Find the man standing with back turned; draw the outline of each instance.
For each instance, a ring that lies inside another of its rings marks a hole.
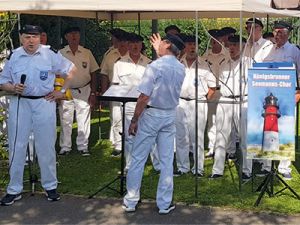
[[[141,93],[138,99],[134,114],[129,129],[129,134],[136,136],[132,152],[132,159],[127,176],[127,193],[124,199],[123,209],[127,212],[135,212],[137,204],[140,198],[140,189],[144,166],[153,145],[156,141],[161,167],[161,171],[157,191],[157,205],[159,209],[159,214],[167,214],[176,208],[172,203],[173,187],[173,168],[174,148],[175,128],[176,108],[178,104],[181,88],[185,75],[185,68],[176,58],[185,45],[179,37],[172,35],[167,35],[162,41],[158,34],[152,36],[151,43],[157,51],[160,58],[149,65],[146,69],[138,90]]]

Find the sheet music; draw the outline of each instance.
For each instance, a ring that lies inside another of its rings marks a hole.
[[[137,91],[137,87],[136,86],[122,85],[112,85],[103,95],[103,96],[114,97],[129,97],[138,98],[139,94],[141,94]]]

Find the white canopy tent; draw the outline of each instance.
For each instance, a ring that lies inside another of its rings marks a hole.
[[[134,0],[49,0],[0,0],[0,11],[11,12],[25,14],[51,15],[56,16],[66,16],[86,18],[94,18],[104,20],[129,20],[172,19],[182,19],[193,18],[197,21],[199,17],[204,18],[239,18],[241,22],[243,17],[265,17],[269,16],[276,17],[300,17],[300,11],[296,10],[278,10],[271,7],[271,0],[186,0],[182,1],[174,0],[142,0],[138,1]],[[195,192],[197,197],[198,182],[196,182]],[[198,25],[196,21],[196,36],[198,33]],[[196,71],[195,78],[197,83],[198,76]],[[197,115],[195,120],[197,127],[198,121]],[[199,140],[196,138],[196,147]],[[242,30],[242,22],[239,29]],[[197,154],[195,165],[197,166]],[[196,97],[197,95],[197,84],[196,86]],[[196,137],[198,136],[196,127]],[[239,172],[241,178],[241,169]],[[241,179],[240,181],[240,190],[241,188]],[[197,103],[196,110],[197,112]]]
[[[194,18],[196,10],[199,12],[199,17],[210,18],[217,18],[240,17],[239,13],[243,11],[243,15],[248,17],[253,15],[254,12],[257,17],[274,16],[289,16],[300,17],[300,11],[294,10],[279,10],[271,8],[271,0],[218,0],[214,1],[208,0],[187,0],[183,1],[173,0],[145,0],[141,1],[131,0],[84,0],[34,0],[0,0],[0,11],[8,11],[20,13],[31,14],[66,16],[89,18],[97,18],[110,21],[113,16],[114,20],[127,20],[132,19],[136,20],[138,17],[142,20],[150,19],[175,18]]]

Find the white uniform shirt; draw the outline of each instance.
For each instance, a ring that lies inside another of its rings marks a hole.
[[[145,56],[141,54],[139,59],[137,63],[135,64],[132,60],[129,55],[129,53],[127,53],[127,54],[120,58],[114,65],[112,83],[118,83],[119,85],[136,86],[140,83],[146,67],[151,61],[150,59]]]
[[[254,42],[252,46],[248,43],[247,44],[245,47],[245,53],[244,55],[254,60],[254,62],[260,63],[258,62],[263,62],[265,58],[269,55],[271,50],[273,46],[273,44],[271,41],[264,39],[261,37],[258,41]]]
[[[220,70],[221,65],[230,58],[228,50],[224,48],[223,47],[221,52],[216,54],[212,52],[211,48],[210,50],[209,48],[207,52],[206,51],[202,57],[208,64],[208,67],[216,78],[217,79],[219,78]],[[219,86],[219,84],[216,85]],[[218,84],[218,79],[217,82]]]
[[[225,63],[224,63],[221,69],[220,78],[220,87],[221,85],[220,91],[221,95],[225,97],[234,96],[239,96],[240,94],[240,59],[239,59],[235,61],[231,59],[230,59]],[[243,62],[247,62],[243,63],[244,69],[244,74],[241,70],[242,74],[242,81],[241,79],[242,87],[242,95],[248,94],[247,93],[247,76],[248,64],[246,64],[251,61],[248,57],[243,57]]]
[[[118,49],[114,49],[110,51],[103,60],[103,62],[101,64],[101,74],[107,75],[109,79],[110,82],[112,82],[113,76],[113,70],[115,62],[121,57],[121,55]]]
[[[59,74],[65,76],[70,70],[73,66],[73,63],[61,55],[61,53],[51,50],[50,46],[40,45],[37,51],[33,55],[27,54],[22,46],[14,50],[9,60],[7,60],[0,77],[0,84],[10,83],[14,84],[16,83],[20,83],[20,79],[23,73],[26,75],[26,79],[25,83],[26,87],[23,93],[24,96],[43,96],[48,94],[53,91],[54,88],[55,74]]]
[[[270,52],[266,58],[263,60],[266,62],[292,62],[296,64],[296,67],[299,75],[300,69],[300,51],[296,46],[292,44],[287,41],[283,46],[279,48],[275,45],[274,44]]]
[[[166,55],[159,58],[148,65],[145,71],[144,75],[140,84],[138,87],[138,91],[146,95],[146,96],[150,96],[149,105],[157,108],[164,109],[175,109],[178,104],[182,84],[185,76],[185,72],[184,65],[180,63],[176,57],[172,55]]]
[[[99,69],[99,67],[93,55],[90,50],[85,48],[81,46],[78,46],[78,50],[75,52],[75,56],[72,52],[69,46],[69,44],[62,49],[60,51],[62,55],[71,61],[75,64],[78,70],[76,75],[82,79],[83,79],[83,84],[87,84],[91,81],[91,77],[90,73],[94,72]]]
[[[206,62],[198,56],[198,97],[199,99],[205,97],[208,92],[208,88],[211,87],[216,87],[216,80],[215,76],[211,73]],[[193,62],[193,63],[189,68],[187,62],[186,57],[183,57],[181,60],[185,67],[185,71],[186,75],[183,83],[180,95],[180,97],[185,98],[195,99],[195,70],[196,62]]]
[[[120,85],[125,85],[131,87],[137,87],[140,83],[144,73],[147,65],[151,62],[151,60],[145,56],[141,54],[139,59],[137,63],[134,63],[130,57],[128,52],[127,54],[120,58],[114,65],[114,75],[112,81],[112,83],[116,83]],[[126,112],[134,112],[135,107],[136,103],[132,102],[128,102],[126,105]]]

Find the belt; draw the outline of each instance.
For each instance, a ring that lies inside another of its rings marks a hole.
[[[181,97],[179,98],[187,101],[191,101],[196,99],[189,98]]]
[[[20,95],[20,98],[33,99],[38,99],[46,97],[44,96],[24,96]]]
[[[223,96],[226,98],[235,99],[236,98],[240,98],[241,96],[241,95],[230,95],[228,96]],[[242,95],[243,96],[241,97],[249,96],[247,94],[246,95]]]
[[[148,108],[152,108],[162,110],[171,110],[169,109],[160,108],[148,105],[146,106],[147,110]]]

